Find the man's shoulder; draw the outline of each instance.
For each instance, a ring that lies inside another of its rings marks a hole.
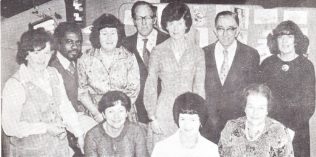
[[[216,43],[217,42],[213,43],[205,47],[203,47],[204,52],[207,53],[213,52],[215,48]]]
[[[243,52],[252,54],[257,55],[259,55],[257,50],[254,48],[248,45],[242,43],[238,41],[237,42],[237,47],[239,47],[239,50],[243,51]]]
[[[158,43],[160,43],[166,40],[170,37],[169,35],[159,30],[157,30],[157,37]]]
[[[63,67],[60,62],[58,58],[56,57],[58,56],[53,56],[49,62],[49,66],[51,67],[55,67],[58,71],[60,68],[64,68]]]
[[[126,48],[126,49],[132,53],[134,52],[132,51],[136,48],[137,38],[137,32],[132,35],[125,37],[122,41],[122,46]]]
[[[131,35],[126,37],[123,41],[129,41],[133,40],[137,38],[137,32]]]

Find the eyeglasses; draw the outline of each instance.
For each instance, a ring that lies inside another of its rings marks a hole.
[[[144,19],[147,23],[147,21],[150,21],[154,18],[151,16],[147,16],[141,17],[143,16],[139,16],[135,17],[135,20],[138,22],[142,22]]]
[[[225,32],[226,30],[226,33],[231,34],[233,34],[237,28],[238,27],[230,27],[226,29],[221,27],[217,27],[217,29],[216,27],[217,33],[221,34]]]

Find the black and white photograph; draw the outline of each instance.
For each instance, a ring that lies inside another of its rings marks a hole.
[[[1,157],[8,157],[316,157],[316,115],[315,111],[316,97],[315,77],[316,53],[316,0],[311,0],[1,0],[1,104],[0,108],[1,140]]]

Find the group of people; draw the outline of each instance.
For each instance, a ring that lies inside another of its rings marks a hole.
[[[156,8],[148,2],[138,1],[132,6],[131,13],[137,33],[125,38],[124,25],[112,14],[103,14],[93,22],[90,37],[92,48],[86,52],[81,52],[82,40],[82,33],[79,26],[71,22],[63,22],[59,24],[52,35],[41,28],[29,30],[22,35],[18,43],[17,62],[21,65],[16,73],[7,81],[3,90],[2,126],[4,131],[10,138],[10,152],[12,156],[30,156],[35,157],[70,156],[74,150],[76,156],[151,157],[220,156],[297,157],[308,157],[310,153],[309,130],[309,120],[315,109],[315,78],[314,65],[305,57],[310,41],[293,21],[282,21],[267,38],[270,51],[273,55],[267,58],[260,64],[260,57],[257,50],[238,41],[239,27],[238,15],[230,11],[223,11],[216,15],[214,32],[218,40],[202,49],[188,33],[192,25],[192,17],[189,8],[184,2],[171,2],[162,10],[161,27],[168,35],[154,27],[157,21]]]

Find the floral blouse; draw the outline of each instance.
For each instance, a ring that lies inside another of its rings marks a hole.
[[[246,117],[240,117],[240,118],[233,120],[228,121],[225,127],[221,133],[219,144],[218,143],[219,148],[220,156],[225,157],[294,157],[291,139],[289,134],[286,128],[280,123],[272,119],[267,117],[266,120],[265,127],[262,134],[258,139],[254,141],[250,141],[246,138],[245,129]]]
[[[134,55],[126,50],[125,48],[122,47],[113,49],[114,56],[112,62],[109,66],[109,68],[106,67],[107,56],[102,53],[99,49],[92,49],[83,55],[78,61],[78,80],[79,84],[78,95],[80,101],[85,97],[90,97],[93,103],[97,106],[97,105],[103,94],[109,91],[118,90],[123,92],[128,95],[131,99],[132,103],[134,103],[138,95],[140,87],[140,80],[139,69],[137,61]]]

